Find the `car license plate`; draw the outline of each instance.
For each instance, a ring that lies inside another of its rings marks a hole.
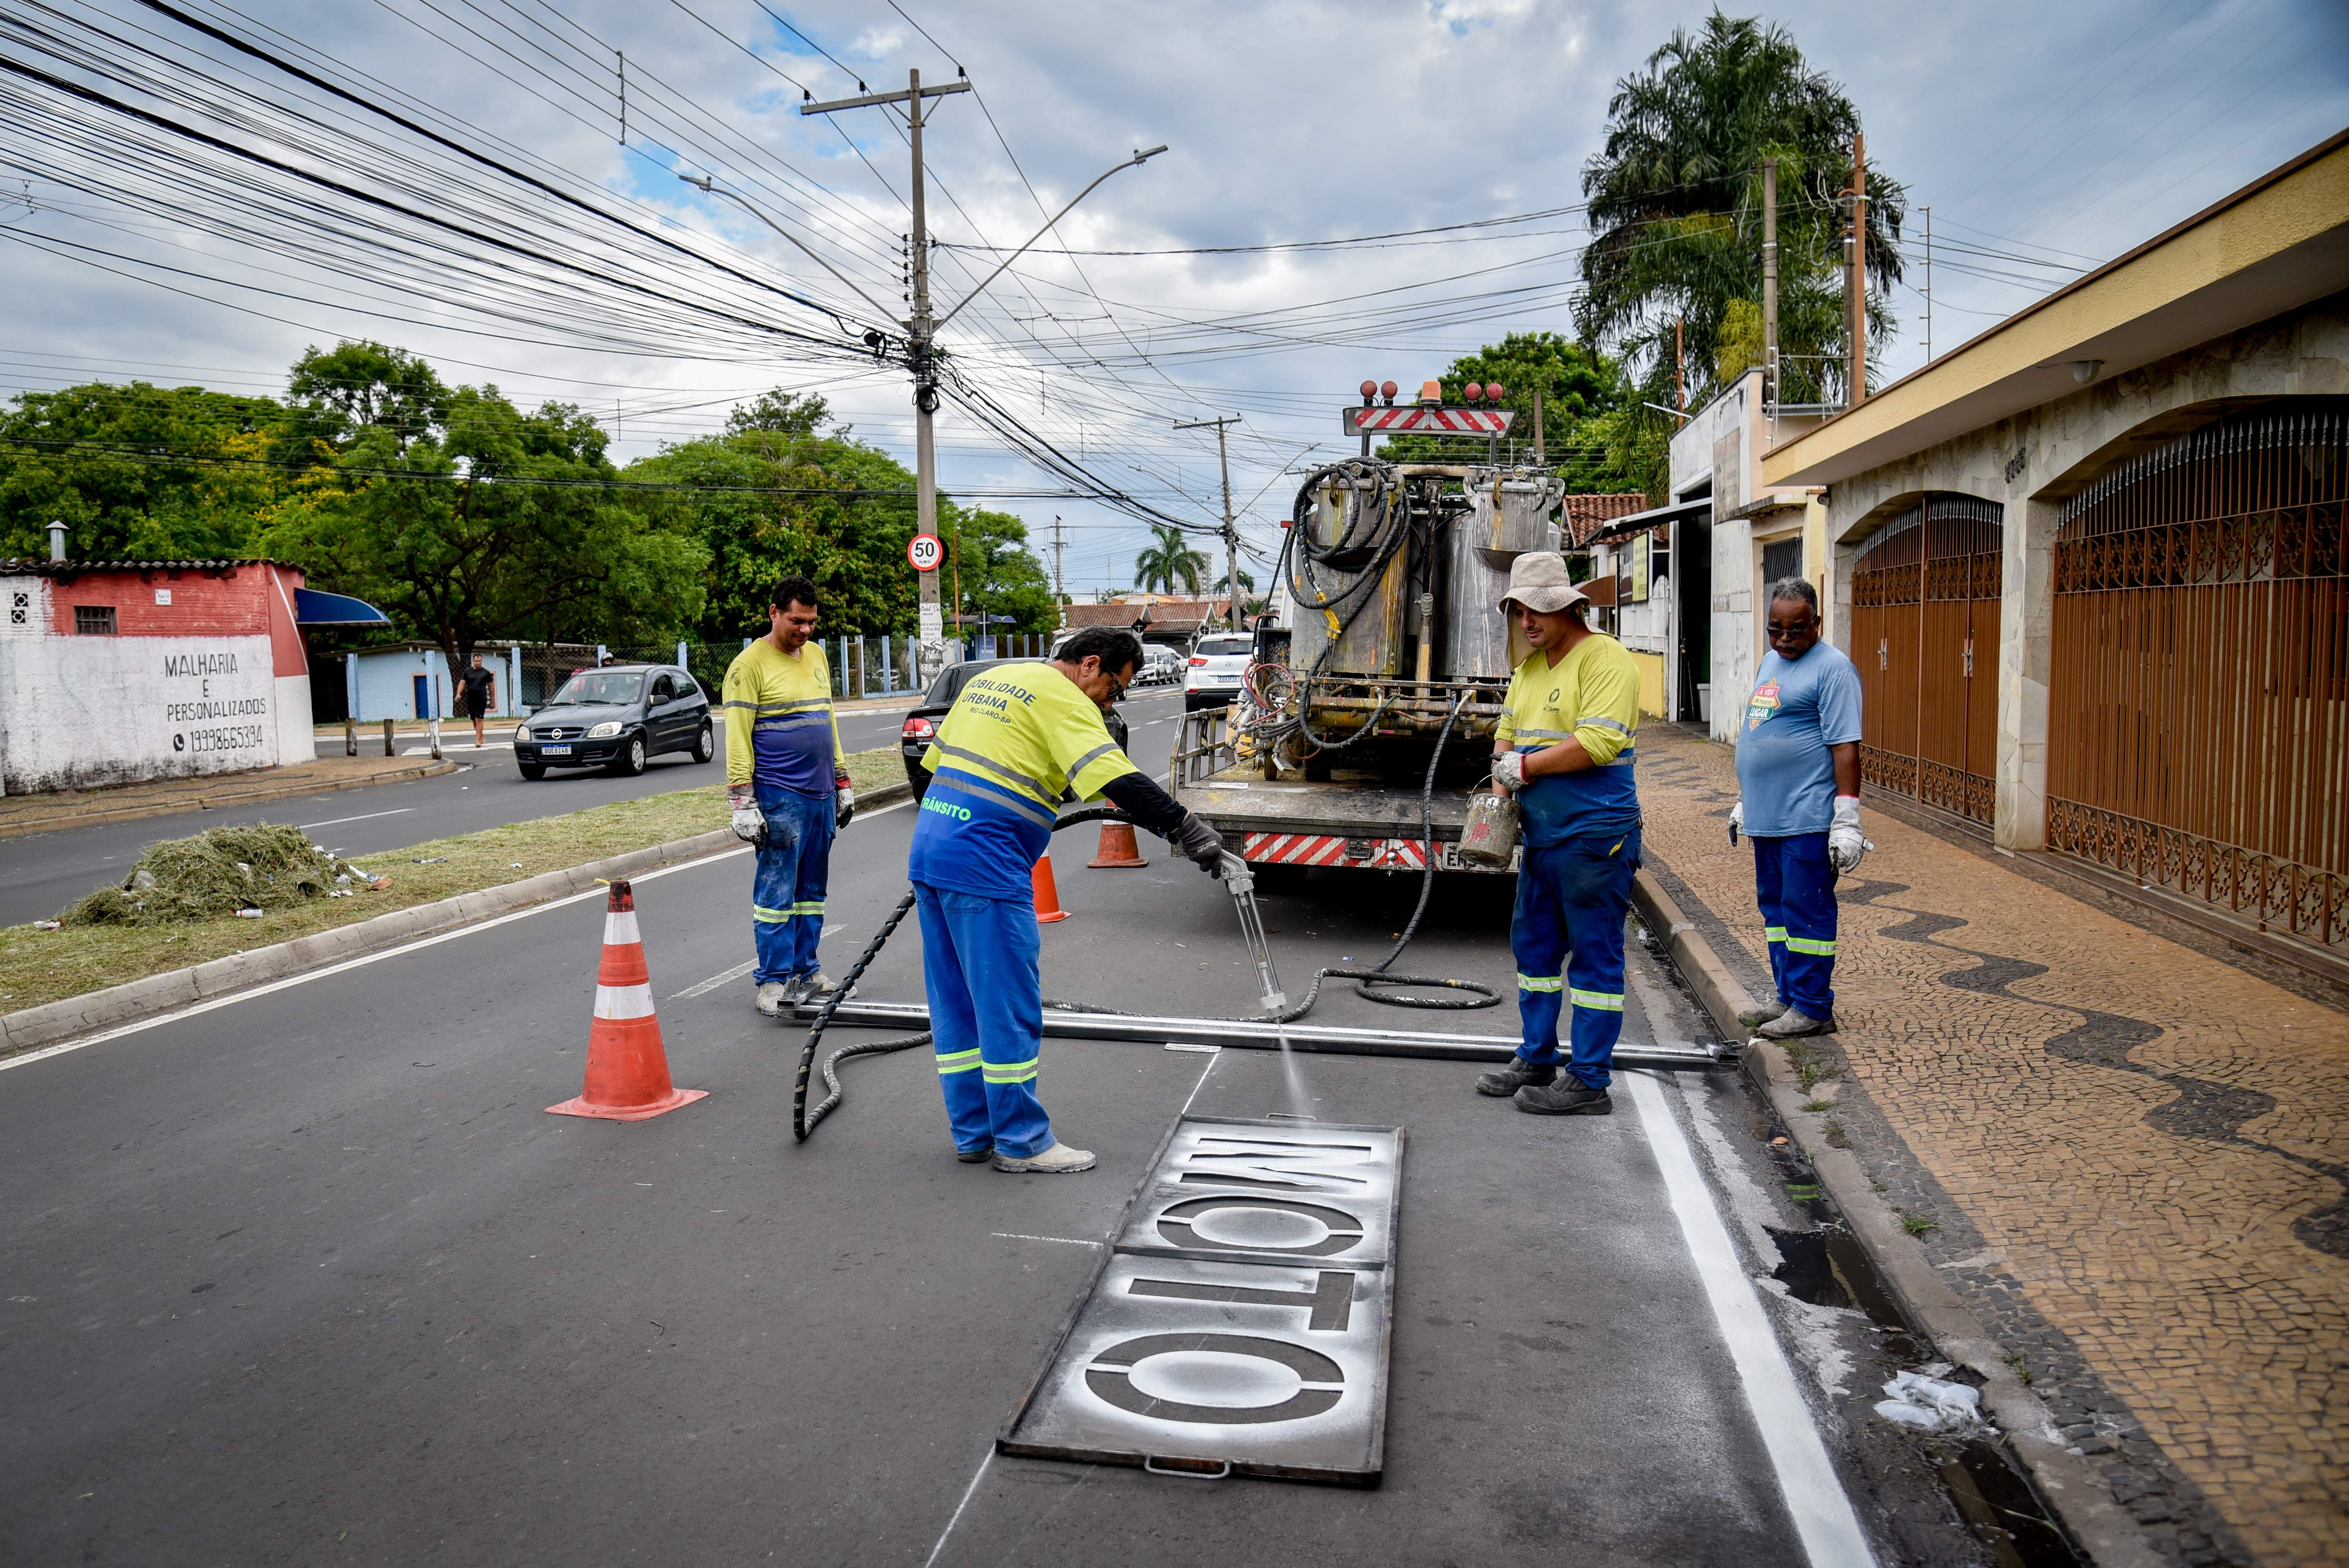
[[[557,755],[567,756],[573,754],[573,747],[567,744],[543,744],[540,748],[543,755]]]

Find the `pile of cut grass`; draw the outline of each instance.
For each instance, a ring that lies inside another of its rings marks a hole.
[[[260,823],[221,827],[149,846],[119,886],[98,889],[62,912],[58,918],[67,927],[175,925],[229,916],[246,909],[280,910],[365,888],[366,875],[312,841],[299,828]]]

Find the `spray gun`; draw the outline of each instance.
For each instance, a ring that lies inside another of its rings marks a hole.
[[[1256,966],[1262,992],[1262,1010],[1270,1013],[1284,1010],[1288,1000],[1278,983],[1257,899],[1252,870],[1245,860],[1227,851],[1224,855],[1222,879],[1234,900],[1245,942]]]

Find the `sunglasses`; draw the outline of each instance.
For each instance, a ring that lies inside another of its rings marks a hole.
[[[1783,626],[1775,623],[1767,624],[1767,635],[1772,641],[1790,639],[1812,634],[1817,630],[1818,624],[1817,621],[1808,621],[1796,626]]]

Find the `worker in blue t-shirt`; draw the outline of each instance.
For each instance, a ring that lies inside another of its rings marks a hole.
[[[1495,787],[1517,796],[1524,848],[1510,933],[1519,990],[1522,1043],[1509,1064],[1475,1080],[1480,1094],[1511,1098],[1521,1111],[1557,1115],[1610,1115],[1610,1067],[1624,1010],[1625,921],[1633,877],[1640,860],[1640,808],[1632,775],[1640,679],[1637,664],[1619,642],[1586,625],[1587,595],[1573,584],[1561,555],[1530,552],[1515,559],[1501,611],[1514,616],[1517,638],[1533,650],[1516,667],[1495,738]],[[1569,1050],[1561,1078],[1558,1021],[1570,1002]]]
[[[1822,641],[1816,591],[1806,580],[1790,576],[1773,586],[1767,608],[1769,644],[1738,730],[1735,758],[1742,796],[1729,816],[1731,843],[1743,830],[1754,842],[1758,895],[1777,994],[1775,1002],[1741,1014],[1741,1023],[1767,1038],[1783,1039],[1835,1032],[1832,978],[1837,940],[1837,878],[1857,868],[1868,846],[1860,830],[1858,744],[1862,736],[1862,691],[1857,671],[1844,652]]]

